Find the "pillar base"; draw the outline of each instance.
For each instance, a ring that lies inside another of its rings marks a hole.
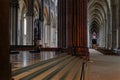
[[[79,57],[84,60],[87,60],[88,61],[90,56],[89,55],[88,48],[76,48],[72,47],[74,48],[68,48],[67,50],[68,54],[71,54],[73,56]]]
[[[114,53],[117,53],[115,54],[120,55],[120,49],[114,49],[114,51],[113,49]]]
[[[78,56],[82,59],[88,61],[90,60],[89,52],[80,52],[76,55]]]

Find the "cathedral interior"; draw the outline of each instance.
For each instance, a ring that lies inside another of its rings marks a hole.
[[[0,6],[0,80],[120,80],[120,0],[0,0],[1,5]]]

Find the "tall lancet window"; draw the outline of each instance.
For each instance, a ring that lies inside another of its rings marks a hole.
[[[25,13],[24,16],[24,30],[23,34],[24,32],[23,41],[23,45],[26,45],[26,41],[27,33],[27,23]]]

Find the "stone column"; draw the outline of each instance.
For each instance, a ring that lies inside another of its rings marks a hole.
[[[68,47],[74,47],[76,51],[77,55],[82,55],[84,56],[89,55],[87,45],[87,1],[85,0],[67,0],[67,10],[68,8],[67,15],[67,21],[68,37]]]
[[[33,28],[33,17],[32,16],[28,16],[26,17],[27,25],[27,32],[26,37],[27,35],[26,44],[27,45],[33,45],[33,40],[32,42],[33,38],[33,35],[32,37],[33,31],[32,32]]]
[[[118,24],[118,49],[120,49],[120,22],[118,22],[119,26]],[[119,6],[118,14],[119,18],[118,21],[120,21],[120,5]],[[120,0],[119,3],[120,4]]]
[[[105,24],[104,19],[101,23],[100,30],[100,40],[99,44],[100,42],[100,47],[105,48],[105,37],[106,39],[105,34]]]
[[[10,0],[10,34],[11,32],[10,37],[10,42],[11,40],[10,44],[13,45],[17,45],[17,35],[18,21],[18,1],[16,0]]]
[[[108,49],[111,49],[112,47],[112,14],[111,12],[108,16],[108,21],[109,19],[108,24]]]
[[[10,57],[9,54],[9,46],[10,48],[9,44],[10,46],[9,42],[10,38],[9,40],[9,28],[10,30],[9,25],[10,27],[9,22],[10,15],[9,11],[10,13],[9,8],[10,10],[9,0],[0,0],[0,80],[10,80],[11,75],[11,71],[9,57]]]
[[[102,43],[102,47],[105,48],[106,40],[106,23],[104,18],[103,23],[103,27],[102,25],[103,29],[102,32],[103,30],[102,35],[102,40],[103,38]]]
[[[116,23],[116,11],[117,7],[116,9],[116,4],[113,4],[112,7],[112,49],[115,49],[116,47],[117,38],[116,40],[117,36],[116,37],[117,33],[116,28],[117,30]]]
[[[73,48],[74,47],[76,51],[76,54],[82,56],[80,55],[86,56],[86,55],[88,56],[89,55],[87,45],[87,1],[85,0],[58,0],[58,35],[59,33],[58,38],[59,46],[62,47],[66,46],[68,49],[68,53],[73,53],[71,52]]]
[[[61,41],[61,32],[60,34],[61,30],[61,14],[62,10],[61,7],[62,5],[61,0],[58,0],[58,46],[59,48],[63,46],[60,45],[62,44]]]
[[[37,44],[43,46],[43,24],[44,20],[43,16],[44,10],[44,0],[40,0],[39,11],[39,44]]]
[[[24,29],[24,20],[25,19],[21,18],[20,23],[21,27],[20,25],[20,45],[23,45],[23,41],[24,31],[23,27]]]
[[[120,25],[118,28],[118,49],[120,49]]]
[[[111,35],[110,37],[111,29],[111,17],[110,12],[107,13],[106,26],[106,49],[110,49],[111,48],[110,44],[111,46],[110,39]]]
[[[105,18],[105,48],[108,49],[108,22]]]
[[[66,48],[66,0],[59,0],[58,3],[58,47],[62,48]]]
[[[47,42],[46,39],[46,34],[45,36],[46,29],[46,25],[44,23],[42,31],[42,37],[43,35],[42,40],[42,46],[45,47],[45,43]]]
[[[87,27],[87,31],[88,37],[87,35],[88,41],[88,47],[90,48],[91,47],[90,34],[90,22],[88,21]]]
[[[48,45],[48,34],[49,36],[48,31],[48,27],[50,26],[46,25],[44,27],[44,47],[47,47]]]
[[[17,45],[22,45],[20,44],[21,42],[20,43],[21,39],[20,41],[21,37],[21,13],[19,12],[21,12],[19,8],[18,13],[18,24],[17,37]]]
[[[50,38],[51,34],[51,0],[49,0],[47,6],[48,4],[47,10],[48,8],[48,14],[47,19],[45,25],[45,32],[44,33],[45,41],[44,45],[45,43],[45,47],[50,47],[50,40],[51,36]]]
[[[119,23],[117,35],[117,48],[120,49],[120,23]],[[120,14],[120,12],[118,13]],[[120,21],[120,18],[119,19]],[[120,15],[119,15],[119,16],[120,16]]]
[[[70,53],[71,55],[73,43],[73,37],[72,39],[73,35],[73,30],[72,32],[73,26],[73,0],[66,0],[66,45],[68,49],[68,53]],[[58,22],[59,22],[59,21],[58,20]]]
[[[63,13],[62,16],[62,47],[65,48],[66,48],[66,0],[62,0],[64,1],[62,2],[64,6],[62,6]]]
[[[33,22],[34,8],[34,0],[30,0],[29,2],[28,0],[28,4],[26,16],[26,20],[27,28],[26,27],[27,31],[27,35],[26,33],[27,38],[26,41],[26,45],[33,45]]]

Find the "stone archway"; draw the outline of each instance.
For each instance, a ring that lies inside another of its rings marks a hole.
[[[107,39],[110,39],[110,36],[108,35],[111,29],[110,23],[111,19],[110,3],[110,2],[109,0],[109,4],[107,0],[101,0],[103,1],[96,0],[92,0],[88,2],[88,46],[90,47],[91,42],[90,39],[91,41],[90,34],[91,36],[91,31],[96,30],[98,34],[99,35],[98,40],[99,47],[108,47],[108,46],[111,42]],[[95,26],[92,25],[94,24]],[[108,28],[109,26],[109,30]]]

